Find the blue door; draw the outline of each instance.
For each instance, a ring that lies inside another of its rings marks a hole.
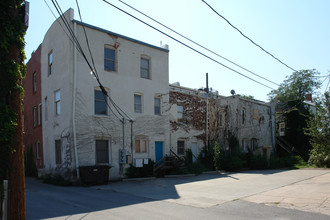
[[[163,142],[155,142],[155,162],[157,162],[161,159],[163,158]]]

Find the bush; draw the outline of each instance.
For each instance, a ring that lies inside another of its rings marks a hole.
[[[125,174],[128,178],[137,178],[148,177],[152,177],[153,175],[154,164],[156,164],[151,160],[149,158],[148,164],[144,164],[143,167],[135,167],[131,164],[130,163],[130,167],[127,168]]]
[[[308,162],[310,165],[314,165],[318,167],[325,167],[330,168],[330,146],[327,146],[318,144],[314,144],[313,148],[310,152],[310,157]]]
[[[46,175],[42,177],[44,183],[55,185],[62,186],[71,186],[73,185],[71,181],[66,180],[59,174],[52,175],[50,174],[46,174]]]
[[[198,161],[203,165],[204,165],[205,168],[209,170],[215,170],[214,161],[214,147],[212,146],[204,146],[201,151],[198,157]]]
[[[266,157],[264,156],[258,155],[254,155],[251,157],[250,164],[250,169],[268,169],[269,165],[268,167],[268,161]]]

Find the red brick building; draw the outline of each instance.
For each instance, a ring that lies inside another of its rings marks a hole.
[[[41,44],[36,51],[32,55],[30,59],[27,64],[26,75],[23,80],[24,94],[23,133],[23,142],[26,150],[28,147],[32,147],[34,155],[37,168],[44,168],[43,152],[42,131],[42,112],[41,85]]]

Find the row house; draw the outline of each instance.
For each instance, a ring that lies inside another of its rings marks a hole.
[[[90,25],[82,23],[73,19],[73,10],[69,9],[64,15],[84,51],[88,51],[83,29],[84,25],[89,41],[99,79],[109,98],[105,96],[98,82],[90,73],[90,69],[83,57],[76,49],[72,42],[64,32],[62,20],[58,19],[53,23],[47,32],[40,47],[32,56],[29,63],[39,60],[39,70],[28,70],[25,86],[27,97],[35,102],[24,101],[26,134],[31,134],[33,146],[40,142],[36,155],[42,154],[43,163],[39,168],[41,173],[60,173],[68,178],[76,178],[79,173],[77,168],[82,166],[105,165],[111,166],[110,173],[110,179],[114,179],[123,175],[126,164],[137,160],[145,162],[149,159],[156,160],[163,157],[169,150],[169,115],[166,110],[169,102],[168,46],[158,47]],[[37,128],[43,129],[39,137],[26,126],[35,125],[31,122],[35,105],[37,109]],[[34,77],[34,71],[41,82],[37,85],[37,94],[28,95],[33,89],[30,77]]]
[[[79,178],[79,167],[101,165],[111,166],[109,180],[121,178],[127,165],[131,163],[138,167],[151,160],[157,162],[167,155],[183,156],[188,148],[192,150],[194,162],[202,148],[209,142],[218,141],[225,145],[229,131],[238,136],[244,152],[249,148],[267,153],[272,143],[269,123],[271,115],[268,105],[260,102],[244,100],[237,96],[223,97],[213,93],[183,87],[178,84],[169,85],[169,51],[167,45],[158,47],[87,24],[82,23],[73,19],[74,13],[70,8],[64,15],[84,52],[88,51],[83,27],[86,31],[99,81],[93,76],[85,59],[78,51],[73,43],[64,32],[62,20],[58,19],[51,25],[38,49],[33,54],[27,66],[27,75],[24,81],[25,94],[24,105],[24,144],[33,146],[39,173],[59,173],[69,179]]]

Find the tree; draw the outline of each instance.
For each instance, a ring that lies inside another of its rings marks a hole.
[[[326,92],[319,101],[316,102],[316,108],[315,115],[312,115],[309,120],[307,129],[305,130],[306,134],[311,137],[310,142],[312,146],[312,149],[310,153],[309,163],[316,166],[321,167],[326,167],[330,168],[330,93]]]
[[[303,70],[294,72],[289,76],[287,76],[283,83],[281,83],[278,89],[274,90],[271,91],[268,95],[270,99],[270,100],[274,100],[276,97],[278,101],[282,102],[286,102],[294,100],[304,100],[306,94],[315,94],[317,89],[319,89],[321,85],[321,82],[315,77],[319,75],[320,74],[316,70],[312,69],[314,70]]]

